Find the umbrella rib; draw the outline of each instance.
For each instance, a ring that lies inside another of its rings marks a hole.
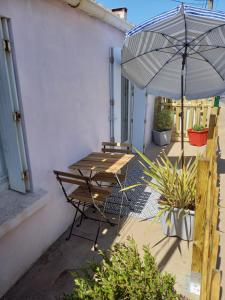
[[[171,62],[171,61],[184,47],[184,46],[176,52],[171,58],[167,60],[155,74],[151,79],[144,87],[145,89],[154,79],[161,71],[167,64]]]
[[[224,81],[224,80],[223,76],[222,76],[211,62],[200,53],[198,52],[189,46],[193,51],[195,51],[195,53],[202,57],[205,62],[209,64],[220,77],[223,81]]]
[[[202,51],[196,51],[199,53],[207,52],[212,50],[219,49],[220,47],[216,47],[218,46],[215,47],[210,49],[200,50]],[[195,53],[188,52],[188,55],[192,55]],[[225,47],[221,47],[222,50],[223,49],[225,48]],[[191,50],[193,50],[192,47]]]
[[[194,57],[188,56],[188,58],[198,60],[203,62],[207,62],[206,61],[205,59],[202,59]]]
[[[193,42],[202,36],[202,39],[199,39],[201,40],[196,43],[198,44],[195,44],[195,46],[199,44],[205,37],[207,35],[212,31],[222,27],[225,26],[225,22],[224,24],[219,24],[221,25],[216,26],[213,28],[212,28],[196,37],[197,38],[192,39],[192,40],[189,44],[193,43]]]
[[[167,36],[164,36],[165,39],[170,43],[171,43],[172,46],[174,44],[169,40]],[[174,46],[177,50],[177,46],[175,45]]]
[[[207,45],[201,44],[197,46],[202,47],[208,47],[206,46],[210,47],[214,47],[212,50],[215,48],[225,48],[225,46],[219,45],[211,45],[205,44]],[[197,45],[190,45],[194,47]],[[210,48],[209,50],[211,50]]]
[[[163,36],[164,37],[168,37],[173,39],[177,41],[178,42],[180,42],[183,46],[183,41],[180,40],[170,35],[156,31],[150,30],[143,30],[143,32],[149,32],[159,34]],[[170,42],[172,43],[171,40]]]
[[[198,58],[194,57],[188,56],[188,58],[197,60],[205,62],[207,62],[203,59]],[[178,57],[180,58],[175,58],[175,59],[171,61],[171,63],[178,60],[182,59],[182,57]]]
[[[166,46],[168,47],[157,48],[143,53],[138,55],[139,56],[136,56],[126,61],[121,63],[121,65],[123,65],[129,62],[142,56],[146,54],[148,54],[154,52],[158,52],[156,51],[160,52],[160,50],[169,49],[169,48],[173,48],[175,46]]]
[[[174,59],[169,62],[171,63],[175,61],[183,59],[182,58],[182,56],[179,57]]]
[[[156,51],[162,53],[172,54],[173,56],[174,52],[170,52],[159,50],[160,51]]]

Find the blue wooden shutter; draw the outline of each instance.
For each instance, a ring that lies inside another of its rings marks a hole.
[[[0,128],[3,152],[5,157],[6,166],[8,174],[10,188],[17,191],[24,193],[26,192],[28,182],[26,177],[27,165],[24,144],[21,122],[21,114],[19,106],[14,70],[11,45],[9,34],[9,20],[5,18],[1,18],[0,29],[0,36],[1,40],[0,49]]]

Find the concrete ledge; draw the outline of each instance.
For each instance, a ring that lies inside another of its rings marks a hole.
[[[43,197],[46,195],[46,192],[42,190],[37,191],[39,192],[33,193],[22,194],[9,190],[0,193],[0,239],[6,234],[28,218],[40,209],[47,204],[47,197]]]

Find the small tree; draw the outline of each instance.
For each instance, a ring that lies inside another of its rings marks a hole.
[[[157,112],[155,120],[155,126],[156,130],[161,131],[170,130],[172,128],[173,124],[173,115],[174,115],[173,111],[166,109],[161,110],[163,111]]]
[[[143,248],[144,254],[142,260],[139,254],[136,246],[134,240],[130,239],[128,245],[122,244],[116,244],[113,249],[107,253],[100,252],[103,259],[100,264],[92,264],[81,273],[75,273],[74,288],[70,295],[65,296],[65,300],[85,299],[96,300],[146,300],[166,300],[181,299],[174,289],[175,278],[171,275],[167,273],[160,273],[157,266],[154,258],[151,254],[149,248],[145,246]]]

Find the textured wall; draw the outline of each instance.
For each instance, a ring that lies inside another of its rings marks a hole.
[[[109,82],[108,78],[109,66],[109,47],[122,47],[123,34],[114,28],[82,13],[57,0],[9,0],[1,0],[0,5],[1,15],[11,18],[12,28],[14,39],[24,118],[34,191],[41,188],[47,191],[47,204],[34,216],[26,220],[16,229],[12,231],[0,240],[0,259],[1,263],[0,290],[0,296],[17,280],[42,253],[68,226],[72,221],[73,210],[64,200],[52,173],[53,168],[65,169],[70,164],[92,151],[100,149],[100,141],[109,139]]]

